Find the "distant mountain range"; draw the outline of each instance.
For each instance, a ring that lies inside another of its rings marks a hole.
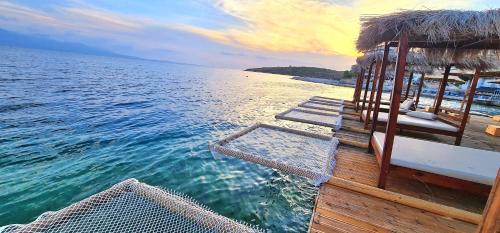
[[[129,58],[135,58],[137,57],[128,56],[119,54],[104,50],[79,43],[65,42],[55,40],[39,36],[35,36],[27,35],[1,29],[0,30],[0,46],[8,46],[28,48],[48,50],[65,52],[69,52],[92,55],[103,56],[109,56]]]
[[[349,79],[355,76],[353,72],[347,71],[338,71],[324,68],[310,67],[296,67],[291,66],[287,67],[268,67],[254,68],[246,69],[245,71],[268,73],[286,75],[305,77],[315,78],[330,79]]]

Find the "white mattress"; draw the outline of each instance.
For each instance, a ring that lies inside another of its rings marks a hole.
[[[390,105],[385,104],[381,104],[380,107],[380,109],[383,109],[388,111],[390,109]],[[399,112],[402,113],[406,113],[410,111],[405,109],[404,109],[400,108]],[[375,104],[372,105],[375,106]],[[373,106],[372,110],[374,108]]]
[[[422,127],[443,130],[453,132],[458,132],[458,128],[454,126],[438,120],[429,120],[413,117],[407,115],[399,114],[398,117],[398,124],[405,125],[417,126]],[[387,122],[388,118],[388,113],[384,112],[379,112],[378,117],[378,121],[385,122]],[[366,119],[367,111],[363,109],[362,115],[363,113],[363,118]],[[371,116],[373,116],[373,112],[371,112]]]
[[[395,138],[391,160],[391,164],[399,166],[451,177],[478,183],[489,185],[493,185],[500,165],[500,153],[492,151],[481,150],[416,139],[407,137],[397,136]],[[380,132],[374,132],[374,137],[376,145],[381,152],[386,134]]]

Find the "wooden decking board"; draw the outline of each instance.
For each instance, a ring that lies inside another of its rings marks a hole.
[[[448,218],[418,209],[348,190],[332,185],[327,182],[320,187],[310,227],[310,232],[445,232],[473,232],[476,226],[462,221]],[[389,176],[387,190],[470,211],[481,213],[485,201],[484,197],[478,197],[464,193],[424,184],[415,180]],[[349,146],[341,145],[337,154],[337,161],[333,176],[340,178],[376,187],[380,170],[375,157],[363,149]]]
[[[474,232],[475,225],[451,219],[446,218],[424,211],[359,193],[327,184],[321,187],[320,196],[318,200],[316,212],[323,218],[332,218],[352,226],[344,226],[340,224],[335,227],[343,227],[343,229],[355,227],[360,228],[367,232]],[[317,223],[321,224],[321,221]]]

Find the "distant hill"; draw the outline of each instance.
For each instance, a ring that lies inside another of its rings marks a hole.
[[[79,53],[83,54],[103,56],[113,56],[130,58],[134,58],[134,57],[118,54],[108,51],[89,46],[79,43],[63,42],[39,36],[35,36],[27,35],[1,29],[0,30],[0,46],[8,46],[28,48],[48,50],[67,52]]]
[[[291,66],[287,67],[270,67],[254,68],[246,69],[245,71],[257,72],[277,74],[295,76],[316,78],[329,79],[350,79],[355,76],[353,72],[347,71],[338,71],[324,68],[310,67],[296,67]]]

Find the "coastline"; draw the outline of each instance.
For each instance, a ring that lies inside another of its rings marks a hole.
[[[291,79],[296,80],[315,83],[332,85],[336,86],[349,87],[354,88],[356,84],[349,82],[343,82],[342,80],[332,79],[327,79],[308,77],[292,76]],[[474,104],[494,108],[500,108],[500,102],[475,98],[474,100]],[[460,102],[462,99],[462,97],[452,96],[446,96],[446,95],[442,98],[449,101],[456,101]],[[422,93],[421,96],[424,97],[433,98],[436,96],[430,94]],[[471,112],[472,114],[479,115],[486,115],[491,116],[488,114],[477,112]],[[384,90],[384,93],[390,93],[390,91]],[[352,79],[348,81],[353,81]]]

